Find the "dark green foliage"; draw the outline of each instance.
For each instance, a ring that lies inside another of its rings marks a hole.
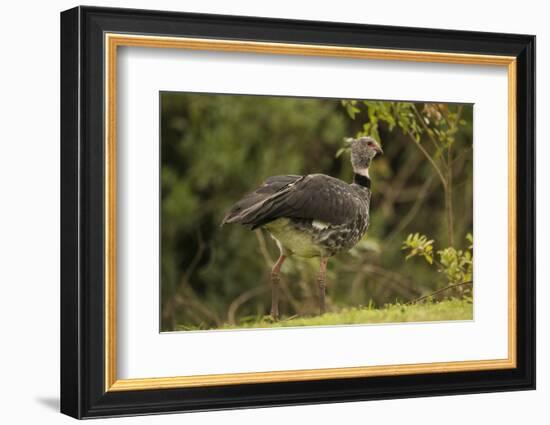
[[[351,182],[352,175],[348,154],[335,155],[344,146],[343,140],[367,129],[372,133],[373,113],[366,107],[357,108],[352,121],[349,106],[343,107],[340,100],[174,93],[161,93],[162,170],[161,175],[161,252],[162,330],[221,327],[264,316],[269,310],[269,270],[278,253],[269,236],[261,231],[252,232],[238,225],[219,226],[225,211],[247,192],[253,190],[268,176],[279,174],[325,173]],[[425,262],[405,262],[401,253],[401,242],[411,231],[429,234],[438,240],[447,238],[446,200],[435,171],[418,148],[403,131],[400,115],[395,116],[395,126],[387,116],[396,112],[392,102],[375,102],[380,105],[376,121],[376,131],[383,144],[385,155],[374,162],[372,167],[373,193],[371,208],[371,226],[367,237],[350,252],[331,259],[329,263],[328,282],[329,307],[333,309],[363,305],[381,306],[397,300],[406,301],[441,287],[446,281]],[[453,163],[454,234],[462,239],[472,227],[472,106],[463,106],[460,120],[465,120],[453,134]],[[290,258],[283,267],[281,310],[283,316],[314,314],[317,309],[314,279],[319,261]],[[409,104],[424,112],[431,105]],[[420,134],[421,144],[427,135]]]

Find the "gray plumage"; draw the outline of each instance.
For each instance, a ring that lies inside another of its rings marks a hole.
[[[278,242],[281,249],[287,256],[295,254],[307,257],[316,256],[331,256],[343,250],[348,250],[358,242],[368,229],[369,224],[370,188],[355,182],[350,184],[330,176],[322,174],[312,174],[304,176],[292,175],[270,176],[259,188],[248,194],[229,210],[222,223],[239,223],[254,229],[262,227],[269,231]],[[368,169],[372,157],[358,153],[355,159],[363,171]],[[366,147],[368,142],[373,143],[372,139],[360,139],[360,148]],[[380,150],[376,143],[372,150]],[[354,150],[352,145],[352,162],[354,158]],[[300,247],[295,247],[297,237]],[[295,233],[294,237],[287,236],[291,232]],[[300,246],[310,244],[310,247]]]
[[[304,257],[317,256],[331,256],[342,250],[349,249],[357,243],[367,230],[369,223],[369,207],[371,194],[368,188],[355,183],[349,184],[335,178],[321,174],[313,174],[304,176],[288,175],[270,177],[255,191],[247,195],[232,207],[224,219],[222,223],[240,223],[253,229],[264,226],[282,246],[287,255],[305,253]],[[304,250],[303,247],[293,247],[291,243],[285,244],[285,233],[294,231],[310,236],[312,247]]]
[[[354,171],[354,182],[350,184],[330,176],[322,174],[296,175],[282,175],[270,177],[256,190],[246,195],[230,208],[221,223],[239,223],[254,229],[261,227],[266,229],[276,241],[280,251],[280,257],[273,267],[271,276],[272,292],[272,300],[271,315],[276,321],[279,316],[278,303],[279,274],[283,263],[288,256],[293,255],[304,257],[322,257],[317,281],[319,289],[319,305],[321,314],[325,312],[325,277],[328,258],[343,250],[348,250],[358,243],[369,227],[369,212],[371,195],[368,168],[373,158],[383,150],[372,138],[363,137],[350,140],[352,166]]]

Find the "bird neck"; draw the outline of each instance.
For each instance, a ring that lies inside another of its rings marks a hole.
[[[367,172],[363,173],[354,172],[354,178],[353,182],[358,185],[366,188],[369,189],[371,188],[371,180],[368,174],[368,169]]]

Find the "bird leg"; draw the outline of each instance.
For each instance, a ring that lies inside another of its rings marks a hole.
[[[272,302],[271,311],[271,315],[274,321],[278,320],[279,316],[279,311],[278,307],[279,301],[279,292],[280,272],[282,265],[286,259],[285,255],[281,254],[279,258],[273,267],[271,273]]]
[[[318,291],[319,295],[319,302],[320,314],[324,314],[326,309],[325,302],[326,284],[325,284],[327,264],[328,262],[328,257],[321,257],[320,266],[319,272],[317,276]]]

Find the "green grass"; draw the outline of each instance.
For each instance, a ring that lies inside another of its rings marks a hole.
[[[221,329],[258,328],[276,328],[285,327],[318,326],[359,324],[389,323],[418,322],[460,320],[473,320],[473,312],[471,300],[462,300],[452,299],[439,302],[429,302],[411,305],[404,305],[400,304],[388,305],[383,308],[366,307],[358,308],[345,308],[337,312],[332,312],[317,316],[282,318],[279,322],[274,322],[267,316],[256,318],[249,318],[236,325],[225,324]],[[181,326],[178,330],[194,330],[189,327]]]

